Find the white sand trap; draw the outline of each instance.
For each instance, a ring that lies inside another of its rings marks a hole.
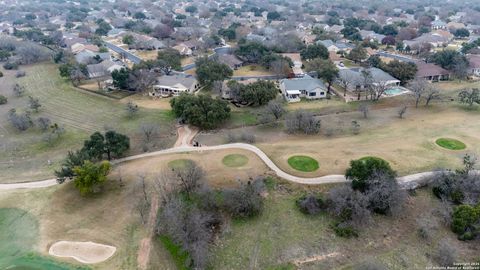
[[[116,250],[116,247],[107,245],[100,244],[92,242],[84,242],[62,241],[58,241],[51,246],[49,250],[49,254],[53,256],[62,257],[70,257],[82,263],[89,264],[93,264],[102,262],[113,256]]]

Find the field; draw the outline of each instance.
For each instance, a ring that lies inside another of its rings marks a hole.
[[[346,239],[337,237],[330,226],[333,221],[328,215],[322,213],[317,216],[307,216],[301,213],[295,205],[295,200],[309,190],[304,187],[281,184],[268,193],[263,214],[252,220],[232,220],[213,251],[213,269],[350,269],[354,266],[366,260],[373,260],[381,262],[389,269],[424,269],[429,265],[436,265],[431,261],[437,242],[446,237],[459,251],[458,257],[468,261],[476,258],[475,243],[459,242],[449,228],[441,224],[439,218],[430,213],[426,208],[436,209],[440,202],[425,190],[420,190],[417,195],[410,198],[404,211],[398,218],[375,216],[372,224],[360,232],[359,238]],[[438,226],[431,241],[421,239],[417,233],[417,223],[416,219],[421,216],[425,216],[431,219]],[[294,267],[295,263],[299,268]]]
[[[8,97],[8,104],[0,106],[0,146],[1,150],[0,155],[0,183],[28,181],[50,178],[53,172],[68,150],[79,148],[84,140],[95,131],[103,131],[108,128],[112,128],[131,137],[133,149],[132,153],[140,153],[141,137],[139,129],[142,123],[152,123],[158,125],[161,132],[161,137],[170,137],[174,135],[173,124],[173,116],[166,110],[142,108],[137,115],[131,119],[127,117],[125,105],[117,100],[76,89],[58,75],[57,65],[44,63],[43,64],[21,67],[21,69],[26,71],[27,76],[19,79],[14,78],[15,71],[4,71],[5,75],[0,86],[0,93]],[[45,135],[38,128],[34,127],[25,132],[18,132],[10,124],[7,119],[8,111],[15,107],[19,112],[27,110],[28,100],[28,95],[39,99],[41,106],[39,112],[31,114],[34,121],[39,117],[49,117],[52,122],[64,127],[66,132],[59,140],[51,144],[46,143],[43,139]],[[12,92],[12,87],[16,82],[25,87],[27,93],[22,97],[15,97]]]

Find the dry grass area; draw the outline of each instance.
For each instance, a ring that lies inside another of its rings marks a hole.
[[[208,176],[209,184],[214,187],[235,186],[238,178],[244,180],[268,173],[268,169],[258,157],[251,152],[238,149],[231,149],[233,150],[210,151],[159,156],[151,158],[140,159],[123,164],[115,169],[114,173],[120,173],[127,178],[136,177],[140,173],[156,176],[166,169],[168,169],[169,162],[181,159],[189,159],[194,161],[206,171]],[[227,167],[222,163],[222,159],[226,156],[233,154],[239,154],[248,157],[248,163],[243,166],[235,168]]]
[[[185,57],[181,59],[181,65],[183,66],[194,63],[196,59],[195,57],[191,56],[189,57]]]
[[[156,60],[158,55],[158,51],[156,50],[137,50],[133,52],[132,53],[141,58],[144,60]]]
[[[476,124],[478,122],[479,112],[470,112],[455,108],[433,108],[429,110],[422,108],[416,110],[411,108],[405,119],[399,119],[395,114],[395,110],[388,109],[372,112],[369,119],[361,119],[358,113],[348,113],[337,117],[327,116],[322,118],[325,129],[342,129],[345,135],[328,137],[324,135],[316,136],[290,136],[281,138],[277,141],[270,137],[267,144],[262,142],[257,145],[281,168],[292,173],[303,176],[313,176],[329,174],[343,174],[348,165],[350,160],[366,156],[378,156],[390,162],[393,168],[401,174],[406,174],[425,171],[443,167],[455,167],[460,165],[460,157],[466,153],[480,153],[480,126]],[[293,170],[288,166],[287,159],[294,154],[304,154],[312,157],[319,161],[320,169],[313,173],[300,173]],[[436,146],[435,140],[443,136],[452,137],[467,143],[467,149],[460,151],[449,151]],[[361,126],[361,131],[359,135],[352,135],[349,129],[351,120],[357,120]]]
[[[154,99],[148,96],[149,95],[139,94],[135,94],[128,97],[122,99],[121,102],[126,104],[127,102],[131,101],[138,105],[140,107],[149,109],[170,110],[171,110],[170,101],[171,98],[164,98]]]
[[[234,76],[252,76],[271,75],[275,75],[274,73],[268,70],[261,66],[257,65],[249,65],[240,67],[236,70],[234,70],[233,75]]]

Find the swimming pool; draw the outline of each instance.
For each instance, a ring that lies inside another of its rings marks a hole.
[[[394,87],[396,88],[391,88],[386,90],[385,93],[385,94],[390,96],[393,95],[398,95],[403,93],[406,92],[405,89],[398,87]]]

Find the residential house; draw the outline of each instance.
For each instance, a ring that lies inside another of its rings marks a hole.
[[[193,53],[192,49],[191,49],[187,46],[185,44],[181,43],[173,47],[172,48],[176,50],[181,54],[179,55],[186,56],[191,56]]]
[[[348,82],[346,90],[351,91],[365,90],[371,85],[381,85],[387,88],[391,88],[400,85],[400,81],[392,76],[386,72],[380,69],[372,67],[373,68],[353,68],[349,69],[347,68],[339,70],[339,76],[337,80],[339,84],[344,85],[342,82]]]
[[[115,70],[119,70],[123,68],[124,68],[124,66],[118,62],[114,62],[110,60],[106,60],[102,62],[97,64],[95,64],[87,65],[87,70],[89,79],[104,77],[108,76]]]
[[[439,66],[431,63],[426,63],[422,61],[420,61],[416,63],[417,65],[417,69],[416,78],[422,78],[426,80],[431,82],[435,82],[449,80],[451,72],[447,70],[446,70]]]
[[[344,42],[339,42],[341,41],[334,42],[331,40],[320,40],[315,43],[317,44],[321,44],[325,46],[328,50],[329,52],[331,51],[336,52],[343,51],[348,53],[350,51],[354,48],[354,45]]]
[[[467,55],[467,59],[469,63],[469,74],[472,75],[479,77],[480,77],[480,55]]]
[[[231,69],[235,70],[242,66],[243,65],[243,61],[238,58],[234,55],[230,54],[220,54],[217,56],[217,60],[221,63],[228,65]]]
[[[190,75],[186,75],[179,73],[175,74],[162,76],[158,78],[153,88],[152,92],[148,94],[153,97],[166,96],[177,96],[183,93],[192,93],[199,89],[200,86],[198,82],[194,77]]]
[[[409,46],[412,50],[419,47],[423,44],[428,43],[432,45],[434,47],[441,47],[445,45],[447,45],[450,40],[449,38],[445,36],[440,33],[426,33],[421,36],[416,38],[412,40],[405,40],[404,42],[405,46]]]
[[[438,19],[431,22],[431,28],[435,30],[440,29],[447,29],[447,23],[441,20]]]
[[[111,55],[109,52],[105,53],[101,53],[95,52],[88,50],[83,50],[75,55],[76,62],[80,64],[89,64],[95,61],[98,61],[111,60]]]
[[[327,94],[327,88],[323,82],[319,79],[313,78],[309,75],[305,75],[304,77],[300,78],[288,79],[284,79],[280,81],[280,88],[285,98],[289,102],[299,102],[302,97],[309,99],[317,99],[326,98]]]
[[[374,31],[360,30],[360,34],[364,40],[366,39],[370,41],[371,42],[376,42],[381,43],[383,39],[383,38],[387,37],[384,35],[375,33]]]

